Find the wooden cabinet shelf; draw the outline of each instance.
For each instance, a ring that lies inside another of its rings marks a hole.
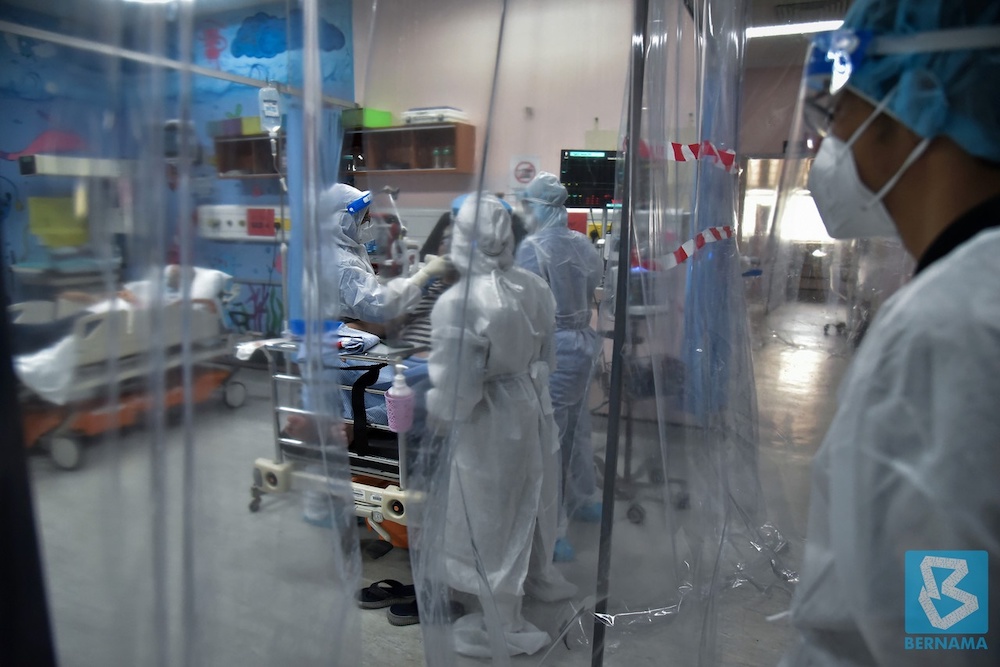
[[[268,134],[256,134],[225,137],[216,137],[214,141],[216,166],[219,178],[278,178],[282,175],[276,171],[271,151],[270,138]],[[279,138],[279,160],[284,158],[285,138],[282,134]]]
[[[354,129],[345,131],[342,166],[342,175],[374,173],[469,174],[474,173],[475,139],[475,126],[461,123],[436,123],[423,125],[410,125],[386,128]]]

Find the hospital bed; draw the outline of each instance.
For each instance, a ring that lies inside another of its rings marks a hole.
[[[290,415],[300,415],[322,421],[320,416],[302,406],[301,391],[306,382],[294,361],[300,353],[300,342],[293,340],[276,340],[263,347],[270,368],[275,450],[274,458],[255,459],[249,508],[251,512],[259,512],[263,496],[297,490],[314,490],[329,494],[336,481],[312,471],[324,458],[323,445],[290,437],[282,428],[282,419]],[[406,460],[407,433],[393,433],[385,424],[369,423],[364,410],[353,410],[358,419],[348,414],[344,421],[354,425],[354,438],[347,450],[355,515],[362,518],[380,539],[396,547],[407,548],[407,506],[413,500],[407,489],[405,466],[400,463]],[[382,366],[392,367],[407,357],[428,349],[420,346],[392,347],[381,344],[362,354],[344,354],[339,357],[344,367],[351,370],[371,370],[375,375]],[[361,382],[353,386],[337,384],[338,391],[362,391],[369,395],[384,396],[385,389],[376,389]],[[332,442],[333,438],[324,436],[327,457],[342,456],[342,445]]]
[[[195,403],[206,400],[224,386],[224,400],[232,407],[239,407],[247,394],[243,384],[232,380],[233,367],[216,362],[230,353],[230,342],[222,308],[228,296],[217,293],[216,298],[169,302],[155,309],[134,307],[117,297],[94,305],[72,300],[30,301],[12,305],[8,309],[14,341],[41,337],[47,344],[34,350],[15,349],[14,364],[20,383],[19,389],[25,441],[28,447],[45,446],[56,466],[70,470],[80,464],[82,451],[79,439],[134,425],[155,405],[149,389],[149,376],[161,368],[166,376],[162,402],[166,408],[182,404],[185,399],[180,367],[187,361],[194,365],[192,388]],[[191,341],[187,355],[183,349],[185,340]]]

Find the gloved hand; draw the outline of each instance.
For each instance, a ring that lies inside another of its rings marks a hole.
[[[440,278],[446,275],[449,271],[453,270],[452,263],[448,257],[439,257],[431,255],[427,255],[425,265],[417,273],[410,277],[410,281],[421,288],[434,278]]]

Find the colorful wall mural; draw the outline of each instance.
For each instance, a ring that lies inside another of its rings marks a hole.
[[[132,64],[122,66],[112,81],[106,60],[68,47],[0,32],[0,191],[1,258],[15,300],[25,296],[13,268],[53,262],[53,253],[30,232],[28,203],[32,198],[69,196],[74,188],[73,178],[20,176],[17,161],[22,155],[43,153],[87,157],[137,157],[144,149],[137,123],[150,114],[139,91],[129,91],[129,76],[139,80],[143,73]],[[296,87],[301,84],[301,15],[298,9],[286,15],[286,4],[282,2],[196,17],[193,61],[202,68]],[[197,206],[208,204],[285,208],[288,216],[297,208],[281,194],[277,178],[217,178],[214,156],[219,121],[258,116],[258,88],[210,76],[197,75],[192,78],[192,121],[206,160],[192,175],[192,219],[188,222],[195,226]],[[240,296],[232,305],[232,320],[240,330],[278,333],[283,313],[279,243],[196,238],[194,263],[228,272],[242,285]],[[354,100],[351,0],[321,3],[320,55],[324,94],[344,100]],[[58,18],[34,15],[26,19],[3,12],[3,19],[72,36],[77,27]],[[169,190],[164,207],[171,222],[171,244],[175,249],[180,206],[175,190]],[[116,125],[109,130],[107,100],[113,87],[116,99],[128,99]],[[166,99],[156,112],[169,118],[177,99]],[[167,72],[164,89],[175,92],[178,77]],[[288,99],[288,124],[295,124],[296,100]],[[143,36],[132,34],[122,43],[138,49]],[[286,151],[289,164],[298,158],[297,147],[290,141]],[[174,248],[166,259],[177,258]]]

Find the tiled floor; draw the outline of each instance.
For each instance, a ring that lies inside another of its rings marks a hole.
[[[251,397],[236,412],[217,404],[202,406],[194,416],[195,446],[184,454],[182,419],[174,420],[161,444],[144,431],[129,432],[118,442],[89,446],[84,467],[74,472],[56,471],[45,457],[32,457],[33,482],[42,530],[49,591],[60,653],[65,665],[179,665],[185,650],[204,657],[205,665],[325,664],[422,665],[426,638],[419,625],[401,628],[388,625],[384,610],[357,611],[332,573],[342,571],[328,531],[303,524],[294,495],[267,497],[259,514],[247,511],[252,461],[273,452],[268,387],[262,376],[247,375]],[[745,503],[680,510],[665,504],[662,485],[635,487],[633,498],[615,503],[609,612],[619,614],[607,632],[605,665],[688,664],[704,637],[712,646],[709,664],[740,666],[774,665],[790,640],[790,628],[767,618],[787,608],[792,586],[774,575],[767,563],[754,559],[737,532],[729,537],[712,597],[695,590],[684,597],[680,613],[671,613],[686,566],[695,569],[694,581],[708,581],[712,553],[688,558],[710,534],[717,512],[728,511],[729,525],[737,526]],[[779,529],[789,544],[781,553],[782,565],[794,571],[802,556],[809,492],[808,464],[832,415],[835,390],[850,354],[845,338],[823,333],[823,325],[844,318],[827,306],[796,303],[770,322],[757,315],[753,344],[755,384],[759,409],[759,442],[755,462],[761,490],[731,489],[735,497],[763,499],[757,513]],[[529,603],[524,613],[540,627],[556,633],[595,590],[599,529],[595,524],[572,523],[569,536],[578,552],[576,561],[561,567],[580,588],[574,607]],[[705,435],[688,426],[671,425],[659,433],[652,422],[636,422],[636,465],[658,454],[662,442],[672,460],[696,461],[707,452]],[[584,612],[544,659],[546,665],[590,664],[592,616]],[[411,581],[408,553],[397,549],[374,561],[362,548],[361,577],[364,583],[386,578]],[[605,447],[604,421],[597,417],[593,437],[599,451]],[[712,483],[712,478],[687,469],[682,474],[694,485]],[[633,501],[646,513],[641,524],[626,518]],[[191,600],[196,614],[187,617],[179,612]],[[510,661],[537,665],[541,655]]]

